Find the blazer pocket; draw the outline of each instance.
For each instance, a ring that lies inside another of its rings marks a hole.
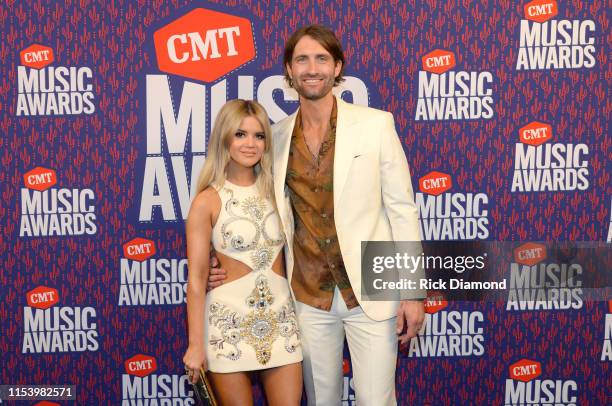
[[[351,163],[356,169],[360,170],[363,168],[369,170],[378,170],[378,154],[373,151],[370,150],[366,151],[353,153],[353,157]]]
[[[357,151],[353,153],[353,159],[365,158],[366,157],[373,154],[373,151],[369,150],[365,150],[363,151]]]

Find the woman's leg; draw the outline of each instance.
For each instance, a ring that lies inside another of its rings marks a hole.
[[[209,373],[208,375],[211,381],[214,393],[218,401],[221,406],[249,406],[253,405],[251,380],[249,374],[246,372],[238,372],[234,373]]]
[[[299,406],[302,394],[303,387],[302,374],[302,367],[300,362],[268,369],[260,371],[260,378],[263,384],[266,396],[268,406]]]

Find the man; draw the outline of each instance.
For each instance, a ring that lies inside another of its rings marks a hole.
[[[363,301],[361,294],[361,241],[419,241],[418,220],[407,162],[390,113],[346,103],[332,94],[332,88],[343,80],[344,57],[341,45],[331,30],[318,24],[298,29],[286,43],[283,62],[287,81],[299,94],[299,111],[273,126],[274,148],[274,187],[277,206],[287,240],[285,251],[288,277],[296,303],[296,311],[302,335],[304,379],[309,405],[337,405],[341,404],[343,345],[346,334],[351,357],[357,405],[395,405],[395,373],[398,339],[404,344],[420,329],[424,318],[423,299],[426,293],[421,290],[404,291],[402,302]],[[414,281],[423,276],[421,270],[412,275]]]

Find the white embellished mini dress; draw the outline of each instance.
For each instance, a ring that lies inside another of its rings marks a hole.
[[[226,181],[222,187],[216,187],[222,203],[220,213],[212,231],[212,243],[216,251],[248,266],[251,272],[233,281],[225,283],[209,292],[206,298],[206,349],[209,371],[220,373],[257,370],[290,364],[302,361],[302,355],[299,330],[287,279],[272,271],[273,262],[283,248],[285,242],[277,212],[269,200],[261,197],[256,186],[239,186]]]

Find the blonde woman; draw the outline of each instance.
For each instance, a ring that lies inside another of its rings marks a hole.
[[[189,345],[184,357],[185,368],[192,381],[197,381],[200,367],[209,370],[214,392],[222,405],[251,405],[252,401],[250,371],[259,371],[269,405],[299,405],[302,392],[301,347],[295,314],[284,267],[283,250],[285,240],[274,203],[272,176],[272,158],[271,131],[267,114],[261,105],[254,101],[234,100],[224,105],[217,116],[209,141],[207,158],[198,182],[198,192],[191,206],[186,225],[188,268],[187,305]],[[206,293],[211,244],[222,267],[227,270],[227,278],[223,285]]]

